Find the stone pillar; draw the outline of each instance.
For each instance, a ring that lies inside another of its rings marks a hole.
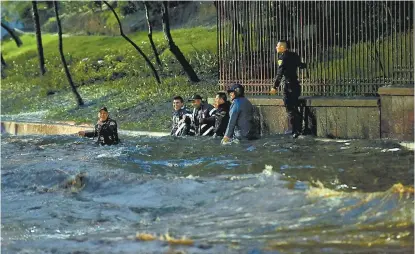
[[[382,87],[378,90],[381,100],[381,137],[386,138],[409,141],[414,141],[414,87]]]

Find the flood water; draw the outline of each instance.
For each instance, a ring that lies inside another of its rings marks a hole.
[[[186,138],[163,137],[159,138],[121,136],[123,143],[117,146],[96,146],[93,141],[73,136],[1,136],[1,253],[300,253],[414,253],[414,205],[413,201],[414,161],[413,151],[407,150],[394,143],[382,141],[366,141],[360,140],[323,142],[310,137],[294,140],[287,136],[274,136],[244,143],[221,146],[219,140],[190,137]],[[157,239],[149,241],[136,240],[136,233],[154,235]],[[178,239],[183,237],[193,240],[183,244],[166,240],[166,236]]]

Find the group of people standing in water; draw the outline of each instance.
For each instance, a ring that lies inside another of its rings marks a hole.
[[[245,96],[245,90],[243,85],[239,84],[233,84],[226,92],[218,92],[216,95],[214,105],[208,103],[197,93],[187,100],[193,104],[193,111],[188,110],[184,104],[184,99],[180,96],[173,97],[173,106],[172,127],[170,135],[175,136],[206,136],[221,137],[223,144],[229,143],[233,141],[258,139],[258,137],[253,115],[253,107],[251,103]],[[298,109],[298,100],[301,93],[301,87],[298,80],[297,69],[307,67],[301,60],[299,55],[289,50],[289,46],[288,42],[284,40],[280,40],[276,46],[276,50],[279,54],[277,75],[275,79],[274,85],[270,92],[272,94],[276,94],[281,83],[284,83],[284,103],[292,129],[292,133],[293,138],[297,138],[300,134],[301,126],[301,116]],[[99,110],[99,119],[95,127],[94,131],[80,131],[78,135],[92,138],[96,137],[98,143],[108,145],[119,144],[119,140],[116,121],[110,118],[107,108],[104,107]],[[227,95],[229,95],[231,102],[228,101]]]

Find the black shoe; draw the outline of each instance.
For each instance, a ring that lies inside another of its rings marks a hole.
[[[295,133],[291,136],[295,139],[298,138],[299,134],[297,133]]]

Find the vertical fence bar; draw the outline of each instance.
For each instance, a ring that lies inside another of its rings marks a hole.
[[[258,39],[259,45],[259,49],[260,67],[260,81],[258,84],[260,89],[261,86],[264,82],[264,74],[266,66],[264,64],[264,56],[263,52],[264,48],[264,43],[263,39],[264,35],[263,13],[263,2],[261,1],[258,2],[259,8],[258,16],[259,24],[259,35]]]
[[[240,69],[240,77],[242,81],[240,81],[244,84],[245,84],[246,78],[245,79],[246,61],[246,42],[245,44],[246,38],[246,31],[244,6],[244,2],[240,2],[238,6],[238,10],[239,18],[238,18],[240,26],[242,27],[241,42],[241,50]]]
[[[218,52],[218,56],[219,74],[219,81],[220,85],[222,84],[223,80],[223,67],[222,63],[223,59],[222,40],[223,33],[222,32],[222,9],[221,2],[217,2],[217,7],[218,19],[217,28],[219,32]]]
[[[401,3],[402,9],[402,24],[400,33],[401,35],[401,42],[402,48],[401,46],[402,63],[402,67],[404,71],[402,77],[403,83],[405,83],[405,85],[408,80],[407,75],[410,73],[408,72],[407,71],[408,68],[407,63],[407,54],[405,54],[406,44],[406,31],[405,27],[406,23],[406,3],[408,2],[403,2]]]
[[[414,44],[412,40],[413,40],[414,26],[413,16],[414,14],[414,2],[412,1],[410,1],[408,5],[409,5],[408,12],[408,35],[407,35],[409,43],[406,45],[409,45],[409,56],[408,60],[409,64],[408,67],[409,67],[411,71],[410,71],[408,80],[411,82],[413,82],[415,77],[414,76],[414,66],[413,62],[414,56],[413,57],[414,51]],[[412,30],[411,28],[412,25]]]
[[[231,18],[232,12],[232,2],[228,2],[227,5],[227,7],[229,18],[227,26],[228,42],[227,44],[228,48],[227,53],[228,51],[228,66],[229,64],[228,71],[228,82],[232,82],[233,78],[234,80],[233,69],[233,61],[234,57],[233,44],[233,35]]]
[[[403,63],[403,61],[406,56],[403,55],[403,50],[402,50],[404,46],[402,42],[402,37],[405,36],[403,32],[402,25],[404,18],[403,14],[402,16],[402,11],[401,6],[406,2],[398,2],[399,10],[399,15],[397,15],[398,19],[399,19],[398,38],[398,43],[399,51],[400,55],[398,59],[399,61],[398,67],[397,69],[401,72],[397,75],[399,75],[399,79],[398,79],[400,84],[398,85],[402,85],[404,79],[403,78],[405,74],[405,67],[406,67]]]
[[[368,8],[368,32],[369,38],[367,42],[368,50],[369,50],[368,59],[368,65],[369,69],[367,73],[368,73],[368,77],[367,82],[364,87],[364,93],[368,93],[367,87],[367,83],[371,82],[372,80],[373,71],[375,70],[373,67],[374,62],[373,51],[373,45],[374,29],[376,29],[372,23],[371,16],[372,18],[373,12],[372,14],[374,5],[373,7],[374,2],[367,2]]]
[[[298,53],[303,61],[304,57],[304,54],[303,49],[304,51],[303,42],[303,28],[302,21],[303,23],[301,12],[302,8],[301,4],[303,3],[301,2],[296,2],[297,26],[296,36],[298,40],[298,42],[299,48]],[[300,79],[302,84],[304,83],[304,79],[303,70],[300,70],[299,73],[299,79]]]
[[[217,48],[219,84],[223,88],[231,82],[240,82],[251,85],[248,90],[253,93],[266,94],[276,74],[277,67],[275,47],[277,39],[286,39],[290,41],[292,49],[297,52],[308,65],[308,70],[299,70],[299,78],[304,86],[303,94],[316,95],[374,95],[380,85],[395,83],[402,84],[414,81],[413,60],[413,1],[399,2],[388,1],[380,2],[349,1],[335,2],[300,2],[288,1],[248,2],[217,2]]]
[[[316,60],[316,67],[317,65],[316,71],[316,75],[318,82],[318,89],[317,93],[321,95],[322,91],[321,89],[322,79],[321,67],[322,67],[321,59],[318,54],[320,54],[317,52],[321,52],[321,47],[320,28],[319,30],[320,24],[320,19],[321,15],[318,15],[318,11],[320,8],[320,4],[319,2],[315,2],[314,14],[315,22],[315,29],[316,29],[314,37],[313,36],[315,45],[314,50],[314,56]]]
[[[217,68],[218,73],[219,85],[219,89],[220,91],[221,77],[222,76],[221,73],[222,68],[221,65],[221,53],[220,46],[221,38],[220,23],[221,25],[220,18],[220,11],[219,13],[220,8],[218,4],[217,6],[216,11],[217,18],[216,16],[216,21],[217,43],[217,54],[218,70]]]
[[[234,83],[235,80],[237,80],[236,73],[236,60],[237,54],[236,41],[235,34],[237,33],[235,23],[236,25],[235,16],[235,1],[230,1],[231,9],[232,10],[230,14],[231,18],[231,26],[230,24],[231,31],[231,41],[230,46],[231,44],[231,52],[232,52],[231,56],[232,69],[231,67],[232,72],[231,79]]]
[[[251,39],[252,47],[252,67],[251,65],[252,73],[251,82],[255,82],[256,78],[256,64],[257,66],[256,57],[256,51],[257,53],[256,44],[256,39],[257,33],[256,28],[257,30],[256,23],[256,2],[251,2],[251,6],[250,11],[251,9],[252,24],[251,22],[252,28],[252,35],[253,35]]]
[[[317,32],[316,17],[314,14],[316,7],[316,2],[308,2],[310,7],[312,7],[310,12],[310,10],[308,10],[308,21],[309,37],[309,41],[308,39],[307,43],[309,46],[309,52],[308,63],[309,61],[308,67],[309,65],[308,70],[310,74],[310,86],[311,88],[313,82],[316,86],[318,83],[316,79],[317,76],[315,74],[313,70],[312,72],[310,68],[317,67],[318,61],[319,60],[314,57],[314,53],[316,46],[317,48],[317,44],[314,39]],[[311,24],[313,24],[313,31],[311,31]],[[312,20],[313,22],[310,21]]]
[[[394,3],[391,3],[391,14],[392,12],[391,19],[391,36],[392,40],[391,41],[391,48],[394,48],[396,45],[396,16],[392,14],[395,14],[396,12],[396,2],[392,2]],[[391,55],[392,64],[391,67],[392,78],[392,82],[390,83],[395,84],[396,82],[396,74],[395,70],[396,64],[396,56],[393,52]],[[395,51],[396,49],[396,47],[395,47]]]
[[[250,35],[251,33],[250,40],[250,77],[251,83],[253,79],[254,81],[254,51],[255,53],[254,46],[254,21],[253,17],[254,17],[252,14],[254,10],[254,4],[253,2],[249,2],[249,9],[250,15],[249,13],[250,23]]]
[[[267,63],[267,73],[268,71],[267,78],[267,84],[271,84],[272,82],[272,60],[271,56],[272,56],[271,50],[272,48],[271,44],[272,40],[272,36],[271,31],[272,33],[271,16],[271,1],[267,1],[267,16],[266,14],[267,20],[267,25],[268,29],[266,35],[268,40],[266,45],[267,49],[266,48],[267,55],[266,59]],[[269,90],[268,88],[267,86],[267,90]]]

